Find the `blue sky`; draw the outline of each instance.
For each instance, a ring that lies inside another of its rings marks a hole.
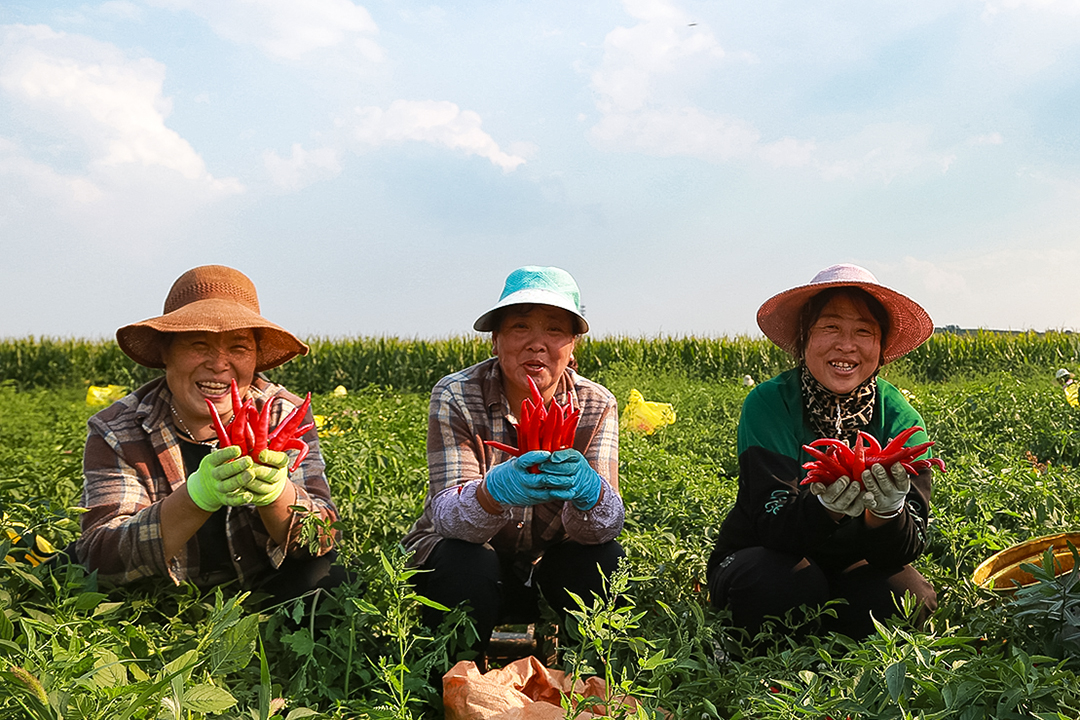
[[[158,314],[171,281],[196,264],[228,263],[253,277],[267,317],[304,336],[442,337],[469,332],[473,320],[496,301],[507,272],[523,264],[558,264],[576,276],[595,335],[758,335],[754,313],[763,300],[837,262],[856,262],[924,305],[938,325],[1037,330],[1080,327],[1080,0],[986,0],[686,2],[679,0],[416,3],[405,0],[116,0],[97,2],[5,1],[0,13],[0,336],[109,337],[121,325]]]

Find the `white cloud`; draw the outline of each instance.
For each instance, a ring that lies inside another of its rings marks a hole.
[[[268,55],[294,61],[314,52],[330,48],[352,47],[368,62],[382,62],[385,52],[372,38],[379,30],[367,9],[347,0],[200,0],[146,0],[152,5],[191,12],[205,19],[215,33],[236,43],[254,45]]]
[[[0,225],[7,232],[39,237],[48,244],[75,237],[98,244],[93,251],[148,242],[151,233],[211,203],[244,190],[236,179],[213,177],[192,145],[165,124],[171,103],[162,93],[164,66],[149,58],[130,59],[112,45],[76,35],[55,32],[46,26],[0,26],[0,100],[8,110],[9,134],[0,140],[0,186],[6,188]]]
[[[931,128],[897,123],[883,123],[866,126],[858,133],[822,150],[817,163],[823,178],[827,180],[856,178],[870,175],[888,183],[899,176],[917,172],[945,173],[957,157],[951,152],[931,149]]]
[[[305,151],[298,142],[292,145],[290,158],[281,158],[276,152],[267,150],[264,154],[264,164],[273,184],[282,190],[295,191],[322,179],[337,176],[341,171],[336,151],[331,148],[321,148],[310,151]]]
[[[1004,143],[1004,138],[1001,133],[995,132],[977,136],[968,139],[968,144],[975,146],[990,145],[1000,145]]]
[[[1070,15],[1080,15],[1080,0],[984,0],[984,17],[989,17],[1004,11],[1019,9],[1023,10],[1042,11]]]
[[[603,113],[623,113],[638,110],[655,101],[655,94],[662,91],[664,81],[675,75],[696,77],[725,54],[713,35],[707,28],[690,24],[686,15],[670,3],[659,0],[626,0],[623,5],[630,15],[641,22],[632,27],[618,27],[608,34],[604,42],[604,56],[599,68],[592,76],[592,86],[598,94],[598,106]]]
[[[817,150],[817,144],[812,141],[805,141],[790,137],[786,137],[777,141],[760,146],[759,155],[765,162],[774,167],[803,167],[811,164]]]
[[[602,147],[629,148],[657,156],[683,156],[698,157],[716,161],[724,161],[749,155],[760,138],[760,133],[750,125],[738,119],[709,115],[694,107],[687,107],[674,110],[644,110],[640,112],[605,115],[592,130],[592,137]]]
[[[676,156],[694,157],[713,162],[727,162],[753,158],[775,168],[806,168],[827,180],[872,179],[887,183],[898,176],[919,171],[945,172],[955,160],[954,153],[933,148],[930,128],[894,123],[868,124],[841,141],[825,143],[814,139],[788,136],[767,142],[753,122],[728,113],[709,111],[694,104],[690,99],[716,80],[708,75],[724,58],[730,58],[705,24],[689,24],[689,16],[669,2],[661,0],[624,0],[624,9],[639,22],[632,27],[618,27],[605,37],[603,59],[591,79],[601,118],[591,129],[590,137],[601,149],[635,152],[661,157]],[[739,52],[739,63],[754,55]],[[995,136],[989,135],[982,142],[995,143]]]
[[[142,8],[129,0],[108,0],[97,7],[97,12],[104,16],[128,20],[139,19],[142,15]]]
[[[1079,322],[1074,310],[1080,300],[1080,288],[1074,280],[1075,268],[1080,262],[1080,250],[1070,245],[1054,244],[1047,235],[1037,232],[1037,236],[1015,236],[1005,242],[1004,246],[996,244],[985,250],[948,254],[932,259],[905,257],[894,265],[872,268],[879,278],[890,278],[886,284],[908,295],[925,307],[938,326],[955,325],[966,328],[983,328],[997,330],[1038,330],[1077,328]]]
[[[101,199],[104,194],[101,188],[93,182],[83,177],[63,174],[44,164],[27,157],[16,143],[8,139],[0,137],[0,178],[7,178],[14,181],[6,198],[10,202],[15,196],[38,197],[50,203],[60,203],[73,202],[78,205],[90,204]]]
[[[375,107],[363,107],[355,109],[357,118],[352,128],[352,137],[362,145],[375,147],[408,141],[424,142],[483,157],[508,173],[526,161],[523,157],[504,152],[493,138],[481,129],[482,120],[477,113],[460,109],[456,104],[446,101],[418,101],[396,100],[386,109]]]
[[[215,179],[206,171],[205,164],[188,142],[164,124],[172,104],[162,93],[165,71],[161,64],[149,58],[129,59],[113,46],[83,37],[55,32],[47,27],[14,25],[0,28],[0,87],[9,102],[32,123],[35,118],[48,118],[33,129],[39,132],[55,132],[53,141],[68,151],[86,156],[88,174],[133,165],[167,169],[190,181],[220,192],[232,192],[238,189],[236,181]],[[82,145],[73,147],[70,140],[75,139]]]

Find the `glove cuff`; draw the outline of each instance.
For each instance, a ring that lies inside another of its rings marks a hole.
[[[899,507],[892,511],[883,513],[878,512],[872,508],[868,508],[870,514],[879,519],[886,520],[894,519],[900,516],[904,511],[907,503],[902,499]]]

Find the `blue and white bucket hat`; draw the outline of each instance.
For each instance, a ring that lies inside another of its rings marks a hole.
[[[581,334],[588,333],[589,327],[581,309],[579,288],[573,277],[566,271],[555,267],[525,266],[515,270],[507,277],[503,291],[497,304],[478,318],[473,325],[474,330],[481,332],[490,332],[496,330],[495,321],[501,309],[512,305],[525,304],[542,304],[556,307],[566,310],[574,316],[576,325],[576,333]]]

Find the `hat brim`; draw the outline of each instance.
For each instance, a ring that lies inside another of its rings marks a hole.
[[[291,333],[251,310],[229,299],[212,298],[189,303],[170,313],[122,327],[116,331],[116,339],[122,351],[138,364],[152,368],[164,368],[161,352],[166,335],[181,332],[227,332],[243,329],[258,330],[258,343],[255,370],[259,372],[274,368],[299,355],[307,355],[309,347]]]
[[[803,307],[812,297],[825,290],[836,287],[857,287],[868,293],[881,303],[890,319],[890,328],[882,350],[882,363],[886,364],[910,352],[927,340],[933,333],[933,322],[924,308],[907,296],[880,284],[847,280],[842,281],[806,284],[780,293],[765,301],[759,309],[757,315],[757,322],[764,334],[780,348],[793,355],[797,355],[799,331],[799,317]]]
[[[474,322],[473,329],[479,332],[492,332],[498,329],[494,325],[500,310],[508,306],[526,304],[539,304],[553,306],[567,311],[573,316],[576,324],[575,334],[586,334],[589,330],[589,325],[585,318],[571,302],[564,296],[551,291],[535,288],[530,288],[511,293],[502,299],[493,307],[482,315]]]

